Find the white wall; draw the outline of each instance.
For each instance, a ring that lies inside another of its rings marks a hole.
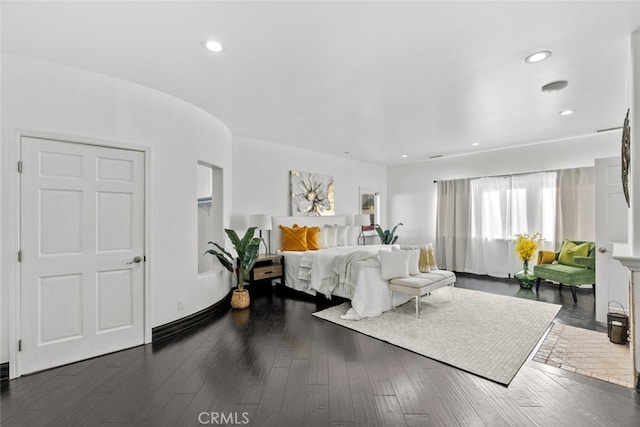
[[[594,159],[619,155],[621,132],[612,132],[569,140],[552,142],[511,149],[435,159],[423,162],[390,167],[387,172],[388,177],[389,211],[389,223],[404,222],[403,233],[403,243],[417,244],[435,241],[437,185],[433,181],[549,170],[580,167],[594,166]]]
[[[631,130],[631,137],[629,182],[630,204],[631,209],[629,221],[631,251],[634,256],[640,256],[640,158],[639,154],[640,142],[639,132],[640,118],[640,29],[630,35],[630,51],[631,61],[629,77],[630,94],[629,105],[630,109],[629,118],[629,123]],[[640,370],[640,350],[637,353],[637,370]],[[640,338],[640,329],[636,329],[636,336]],[[640,323],[640,315],[636,315],[636,319]],[[636,285],[636,289],[640,288]]]
[[[354,161],[347,158],[312,152],[304,149],[294,148],[270,142],[234,136],[233,141],[233,204],[232,215],[267,214],[274,216],[290,215],[290,192],[289,171],[294,170],[334,176],[335,190],[335,205],[336,215],[352,216],[359,213],[359,187],[380,189],[382,206],[386,204],[386,167]],[[384,211],[380,223],[386,224]]]
[[[630,152],[631,158],[629,186],[631,208],[629,218],[629,224],[631,248],[626,250],[630,252],[621,255],[631,255],[631,262],[625,265],[630,269],[631,264],[637,264],[633,268],[631,281],[632,289],[632,310],[631,317],[634,323],[631,329],[633,335],[631,340],[635,356],[634,370],[637,381],[636,385],[640,387],[640,270],[637,265],[640,261],[640,156],[638,156],[640,149],[639,127],[640,123],[640,29],[630,35],[630,48],[631,64],[629,76],[631,91],[629,102],[630,108],[631,147]]]
[[[10,286],[15,286],[10,280],[17,266],[13,243],[14,227],[9,220],[17,205],[12,197],[17,194],[17,133],[34,133],[72,137],[80,140],[105,141],[149,147],[150,158],[149,250],[147,254],[150,282],[151,326],[158,326],[198,311],[222,299],[230,289],[229,277],[225,274],[197,276],[197,161],[201,160],[224,168],[224,218],[228,218],[231,204],[231,136],[226,126],[214,117],[192,105],[163,93],[128,82],[83,70],[14,55],[2,55],[2,169],[0,241],[1,293],[2,299],[0,341],[0,363],[8,360]],[[184,299],[184,310],[178,312],[177,299]]]

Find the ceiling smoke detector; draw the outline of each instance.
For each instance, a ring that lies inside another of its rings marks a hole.
[[[548,93],[555,92],[565,89],[568,85],[568,81],[564,80],[558,80],[560,81],[555,81],[542,86],[541,90]]]

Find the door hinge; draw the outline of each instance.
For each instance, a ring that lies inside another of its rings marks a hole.
[[[18,341],[18,351],[22,351],[22,341],[20,338]]]
[[[22,251],[20,251],[22,250],[18,251],[18,262],[22,262]]]
[[[23,165],[22,161],[18,161],[18,173],[22,173],[23,169]]]

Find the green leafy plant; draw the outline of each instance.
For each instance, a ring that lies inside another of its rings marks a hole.
[[[381,239],[381,243],[386,245],[393,244],[398,240],[398,236],[393,236],[398,226],[403,225],[403,223],[398,223],[390,230],[385,230],[383,231],[379,224],[375,224],[375,229]]]
[[[226,269],[236,276],[238,290],[242,291],[244,287],[244,282],[248,279],[250,271],[254,266],[258,255],[261,239],[253,236],[257,227],[250,227],[241,240],[233,229],[225,229],[225,232],[231,241],[237,254],[237,259],[224,249],[224,247],[214,242],[207,242],[215,247],[206,251],[203,255],[208,254],[214,255]]]

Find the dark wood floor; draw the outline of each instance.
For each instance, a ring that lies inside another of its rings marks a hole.
[[[166,426],[235,425],[278,426],[638,426],[640,422],[640,396],[635,391],[528,360],[508,388],[311,316],[328,303],[267,292],[253,295],[251,309],[225,313],[208,325],[159,345],[147,345],[13,380],[1,396],[1,426],[58,426],[89,425]],[[522,292],[510,281],[459,275],[457,286],[564,304],[558,319],[567,324],[602,330],[594,321],[593,297],[590,291],[579,291],[577,306],[573,304],[569,288],[560,292],[551,285],[543,285],[537,297],[535,292]]]

